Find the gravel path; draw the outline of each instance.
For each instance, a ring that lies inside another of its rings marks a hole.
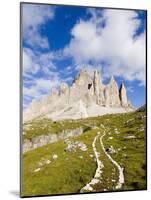
[[[102,148],[104,152],[108,158],[117,168],[119,172],[119,178],[118,182],[116,186],[116,189],[120,189],[124,183],[124,179],[123,168],[114,160],[112,158],[106,151],[103,144],[102,140],[105,135],[105,130],[103,134],[100,138],[100,143]]]
[[[80,190],[80,193],[82,193],[86,191],[93,191],[93,187],[92,186],[100,182],[101,181],[97,178],[101,178],[100,177],[102,173],[102,168],[104,167],[103,163],[99,160],[100,153],[98,151],[97,153],[96,146],[96,140],[99,138],[100,134],[99,132],[98,134],[94,139],[93,143],[92,144],[93,149],[96,159],[97,164],[97,168],[94,176],[93,179]]]
[[[117,167],[119,174],[119,176],[117,184],[115,187],[115,189],[120,189],[124,183],[124,179],[123,168],[114,160],[113,159],[106,151],[102,140],[105,135],[105,129],[103,133],[100,137],[100,133],[99,131],[97,135],[94,139],[92,145],[95,157],[96,158],[97,168],[94,176],[89,183],[86,184],[80,191],[80,193],[89,192],[93,191],[93,185],[98,184],[96,183],[101,183],[101,174],[103,173],[102,168],[103,170],[104,166],[101,160],[99,160],[100,154],[97,150],[96,147],[96,142],[99,137],[100,141],[100,144],[103,151],[107,157],[113,164],[114,165]],[[102,127],[103,128],[104,128],[103,124]]]

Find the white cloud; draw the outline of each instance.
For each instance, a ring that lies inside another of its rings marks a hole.
[[[39,99],[43,96],[41,95],[48,93],[54,87],[58,87],[61,81],[61,80],[60,76],[58,71],[57,73],[56,67],[54,63],[54,59],[56,59],[56,56],[54,52],[45,53],[41,54],[34,53],[31,49],[27,48],[23,48],[23,73],[24,77],[23,82],[24,88],[23,86],[23,91],[24,105],[28,105],[32,100],[33,99]],[[28,104],[27,101],[27,97],[28,99]]]
[[[145,81],[145,32],[135,38],[136,29],[137,30],[140,24],[137,12],[133,11],[121,10],[110,10],[112,9],[104,10],[99,10],[89,9],[88,12],[91,16],[89,20],[81,20],[77,22],[71,31],[72,38],[68,46],[65,47],[64,51],[64,55],[68,56],[73,58],[76,64],[86,63],[86,65],[90,61],[95,64],[101,63],[103,61],[107,62],[104,66],[103,73],[104,76],[108,76],[112,75],[121,76],[127,80],[131,80],[138,79],[143,85]],[[104,24],[106,26],[101,26]]]
[[[57,54],[56,56],[55,52],[42,53],[43,54],[35,52],[29,48],[23,48],[23,73],[25,77],[29,77],[29,78],[33,75],[41,71],[41,72],[45,74],[45,75],[50,77],[56,69],[56,65],[54,64],[54,60],[56,60]]]
[[[32,83],[33,84],[29,87],[24,86],[23,89],[23,91],[24,103],[28,97],[30,100],[35,99],[39,99],[44,95],[42,94],[46,94],[51,91],[52,88],[54,88],[58,87],[61,81],[59,77],[55,76],[50,79],[41,78],[37,79],[33,79]]]
[[[134,88],[131,86],[127,86],[126,88],[128,92],[133,93],[134,92]]]
[[[24,36],[24,39],[26,43],[27,44],[32,48],[38,47],[39,49],[39,47],[44,49],[48,49],[49,47],[49,43],[47,38],[43,36],[43,37],[41,36],[39,32],[35,29],[36,30],[27,30],[29,31],[25,32]]]
[[[23,72],[24,76],[30,76],[30,74],[35,74],[39,71],[40,67],[38,63],[36,61],[36,57],[34,53],[28,48],[24,48],[23,51]]]
[[[32,64],[32,59],[23,48],[23,67],[24,71],[27,71],[31,68]]]
[[[41,29],[45,24],[48,20],[52,20],[54,17],[54,11],[55,7],[53,6],[34,4],[23,4],[22,11],[22,22],[23,40],[25,44],[29,46],[28,48],[23,47],[23,77],[24,75],[23,84],[23,93],[24,107],[28,106],[29,102],[33,99],[40,99],[42,95],[49,92],[52,87],[57,87],[60,82],[60,78],[58,72],[56,72],[56,67],[54,61],[58,56],[58,52],[52,52],[40,53],[37,48],[45,49],[49,50],[49,43],[47,38],[41,34]]]
[[[47,5],[29,4],[23,4],[22,11],[22,22],[23,30],[22,28],[23,34],[23,38],[26,43],[27,44],[31,46],[29,47],[34,47],[49,48],[49,44],[48,39],[40,34],[40,31],[39,31],[42,25],[49,20],[53,19],[54,15],[54,8],[51,8],[53,7]]]

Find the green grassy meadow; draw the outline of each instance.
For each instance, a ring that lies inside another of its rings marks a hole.
[[[40,147],[27,152],[22,155],[22,189],[21,194],[23,197],[28,196],[51,195],[64,194],[79,193],[81,188],[91,181],[95,173],[97,166],[92,144],[94,139],[98,132],[103,133],[103,129],[101,125],[103,124],[105,128],[105,135],[103,138],[103,142],[106,152],[112,146],[115,150],[115,152],[108,152],[113,159],[122,167],[124,168],[124,174],[125,182],[120,190],[142,190],[146,189],[146,115],[145,110],[141,110],[125,114],[115,114],[76,120],[67,120],[54,122],[49,119],[36,119],[31,122],[24,124],[23,129],[24,133],[23,140],[32,138],[40,135],[44,135],[52,133],[56,133],[58,134],[64,130],[71,130],[79,127],[83,127],[83,134],[79,136],[71,137],[68,139],[72,142],[82,142],[87,146],[87,150],[83,151],[77,147],[74,151],[69,152],[65,150],[67,145],[64,139],[57,142]],[[96,148],[99,153],[100,151],[100,159],[104,166],[100,182],[94,185],[93,192],[110,191],[116,191],[115,185],[118,179],[118,170],[107,158],[100,145],[99,139],[96,142]],[[53,159],[53,154],[57,155],[57,159]],[[49,160],[49,164],[44,162]]]

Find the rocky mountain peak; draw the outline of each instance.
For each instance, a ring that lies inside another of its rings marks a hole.
[[[111,78],[108,84],[105,88],[105,105],[108,106],[120,106],[121,104],[119,95],[119,91],[117,83],[115,80],[114,76],[111,76]]]
[[[120,87],[119,93],[121,102],[121,105],[127,107],[129,104],[127,96],[126,88],[124,83],[122,83]]]
[[[92,77],[86,69],[82,69],[74,80],[71,86],[64,82],[61,83],[59,90],[55,88],[52,88],[51,93],[42,98],[40,101],[33,101],[24,113],[24,121],[29,120],[42,115],[42,116],[47,115],[51,118],[56,120],[59,119],[64,119],[68,118],[72,119],[76,118],[95,116],[104,114],[109,113],[122,112],[126,112],[131,109],[127,96],[126,92],[126,88],[123,82],[119,90],[118,85],[113,75],[107,85],[103,85],[101,78],[100,72],[98,70],[94,70]]]
[[[114,76],[112,75],[110,79],[109,84],[115,84],[116,82]]]
[[[66,84],[68,83],[62,82],[60,86],[60,94],[66,94],[66,93],[69,89],[68,85]]]
[[[90,78],[88,71],[86,69],[82,69],[82,71],[81,69],[77,77],[73,80],[73,84],[75,84],[77,86],[83,86],[89,82],[91,81]]]
[[[126,91],[126,88],[124,82],[122,82],[121,87],[121,89],[125,89]]]

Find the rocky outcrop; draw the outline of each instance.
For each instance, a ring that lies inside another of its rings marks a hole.
[[[119,91],[117,83],[112,75],[111,79],[107,85],[103,84],[101,79],[100,72],[96,69],[91,77],[88,70],[82,69],[76,78],[75,78],[72,83],[70,87],[64,82],[61,83],[59,90],[53,87],[50,94],[46,95],[39,101],[33,101],[23,114],[23,118],[24,122],[28,121],[40,116],[48,116],[52,119],[58,120],[63,119],[75,119],[101,115],[109,113],[126,112],[132,111],[133,109],[131,105],[128,100],[126,92],[126,88],[124,84],[122,84]]]
[[[26,152],[42,146],[44,145],[53,143],[58,141],[61,140],[74,136],[77,136],[82,134],[83,133],[83,129],[80,127],[78,128],[77,128],[73,130],[67,130],[60,132],[62,133],[54,134],[53,133],[51,134],[38,136],[31,139],[32,140],[26,139],[24,140],[23,145],[23,153],[25,153]]]

